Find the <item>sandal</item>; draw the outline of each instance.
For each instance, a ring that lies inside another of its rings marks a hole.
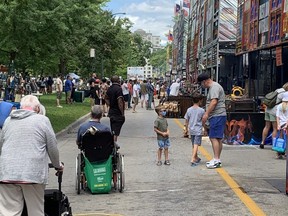
[[[191,161],[191,166],[194,167],[198,165],[198,163],[192,162]]]
[[[167,159],[164,163],[164,165],[170,165],[169,159],[168,161]]]
[[[161,160],[160,162],[159,160],[157,163],[157,166],[161,166],[162,164]]]

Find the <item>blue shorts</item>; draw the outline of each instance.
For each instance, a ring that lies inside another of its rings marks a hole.
[[[201,146],[202,140],[202,135],[191,135],[191,137],[192,145],[197,144],[199,146]]]
[[[160,149],[165,148],[166,149],[170,147],[170,139],[168,138],[166,139],[161,140],[157,140],[158,142],[158,146]]]
[[[224,135],[224,132],[226,124],[227,117],[225,116],[214,116],[216,117],[211,117],[209,120],[210,127],[209,130],[209,138],[213,138],[222,139]]]

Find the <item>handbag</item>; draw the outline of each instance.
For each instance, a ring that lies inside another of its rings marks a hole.
[[[280,130],[279,130],[276,137],[273,141],[272,150],[277,152],[280,153],[285,153],[286,149],[286,139],[287,141],[286,135],[287,137],[286,132],[286,130],[283,130],[283,138],[280,138]]]

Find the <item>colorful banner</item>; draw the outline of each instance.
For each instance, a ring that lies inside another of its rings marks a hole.
[[[220,9],[219,32],[219,40],[226,41],[235,41],[236,39],[236,31],[237,21],[237,3],[236,1],[232,1],[224,0],[220,2]]]
[[[183,7],[190,8],[190,0],[183,0]]]

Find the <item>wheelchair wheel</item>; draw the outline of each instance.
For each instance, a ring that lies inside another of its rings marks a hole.
[[[117,168],[117,187],[119,192],[122,193],[124,189],[125,185],[125,181],[124,166],[124,156],[120,154],[118,155]]]
[[[80,194],[81,184],[81,154],[80,152],[77,156],[76,161],[76,188],[77,194]]]

